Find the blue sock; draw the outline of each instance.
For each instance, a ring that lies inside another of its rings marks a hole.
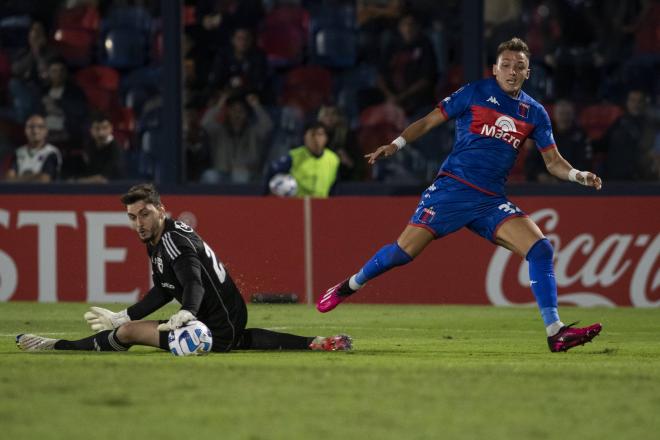
[[[526,258],[529,263],[529,273],[531,288],[538,304],[544,323],[547,326],[555,322],[559,321],[559,317],[557,307],[557,292],[553,264],[553,248],[548,239],[544,238],[537,241],[531,248],[527,254]]]
[[[360,284],[364,284],[369,280],[381,274],[394,267],[403,265],[412,261],[412,257],[402,250],[397,243],[393,243],[384,246],[365,264],[355,277],[355,281]]]

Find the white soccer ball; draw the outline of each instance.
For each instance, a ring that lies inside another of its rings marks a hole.
[[[189,322],[184,326],[169,332],[168,339],[168,343],[171,353],[177,356],[191,356],[207,354],[211,351],[212,343],[212,336],[211,332],[206,325],[199,321],[195,320]]]
[[[269,182],[269,188],[272,193],[278,196],[283,197],[291,197],[295,195],[297,191],[298,187],[297,182],[293,176],[289,174],[284,174],[280,173],[272,177]]]

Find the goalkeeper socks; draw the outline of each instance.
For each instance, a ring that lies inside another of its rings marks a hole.
[[[92,336],[78,340],[73,341],[65,340],[60,340],[55,343],[54,349],[59,350],[72,350],[95,351],[127,351],[132,345],[120,342],[116,335],[116,329],[102,331]]]
[[[314,338],[276,332],[268,330],[255,328],[251,328],[244,331],[240,341],[235,348],[240,349],[265,350],[303,350],[308,349],[310,344]]]
[[[351,287],[358,285],[360,287],[370,280],[392,268],[406,264],[412,261],[412,257],[405,252],[397,243],[391,243],[381,248],[362,268],[355,276],[351,278],[353,282]]]
[[[559,316],[557,306],[557,291],[553,265],[553,248],[549,241],[545,238],[539,240],[532,246],[527,254],[526,258],[529,263],[529,273],[531,288],[535,297],[548,333],[553,332],[557,323],[562,325]]]

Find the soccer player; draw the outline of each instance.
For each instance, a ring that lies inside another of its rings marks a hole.
[[[139,302],[117,313],[94,306],[84,317],[97,334],[80,340],[60,340],[27,334],[17,335],[16,340],[18,347],[26,351],[67,350],[124,351],[136,344],[157,347],[168,350],[168,332],[196,319],[204,323],[211,331],[213,339],[212,352],[228,352],[233,349],[282,350],[350,350],[352,341],[346,334],[329,337],[306,337],[254,328],[246,329],[247,309],[241,294],[230,276],[209,245],[185,223],[168,218],[156,188],[150,184],[141,184],[132,187],[121,199],[126,208],[129,219],[139,238],[146,246],[152,268],[154,286]],[[182,307],[166,321],[141,320],[146,316],[173,300],[180,302]]]
[[[560,154],[554,141],[549,117],[543,107],[520,89],[530,74],[529,64],[530,52],[525,42],[517,37],[499,45],[493,70],[494,78],[481,80],[468,84],[440,102],[435,109],[406,128],[400,137],[365,156],[370,164],[394,154],[409,142],[413,142],[435,127],[452,118],[456,118],[456,137],[453,150],[442,165],[436,179],[424,192],[412,218],[395,243],[385,245],[354,275],[327,290],[318,300],[317,309],[324,313],[330,311],[372,279],[395,267],[410,263],[432,240],[443,237],[463,227],[528,260],[531,288],[538,304],[546,329],[550,350],[554,352],[567,350],[590,341],[601,331],[601,323],[579,328],[563,324],[558,314],[556,285],[553,264],[553,247],[536,224],[504,195],[504,185],[508,174],[525,139],[529,137],[535,140],[549,173],[561,179],[600,189],[602,185],[601,179],[592,172],[575,170]]]

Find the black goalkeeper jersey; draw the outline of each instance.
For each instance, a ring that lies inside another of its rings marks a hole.
[[[181,303],[181,308],[189,311],[210,328],[214,335],[221,333],[235,341],[244,329],[247,317],[245,302],[230,276],[213,251],[191,227],[184,223],[167,218],[162,236],[156,245],[147,244],[147,251],[151,262],[154,286],[141,301],[128,308],[128,313],[132,320],[141,319],[174,299]]]

